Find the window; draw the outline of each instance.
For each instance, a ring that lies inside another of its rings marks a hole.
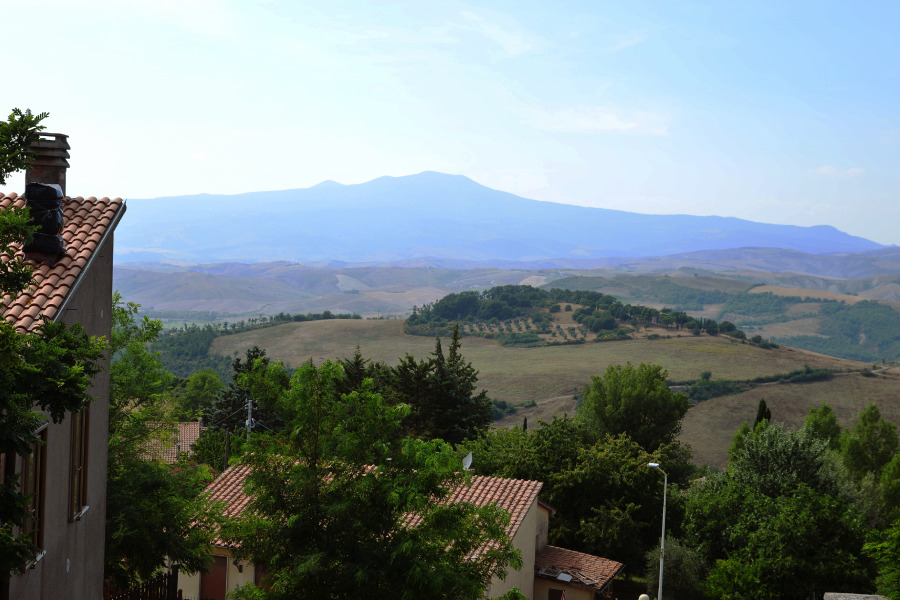
[[[88,407],[80,411],[72,414],[72,436],[70,482],[70,521],[80,520],[88,508],[87,503],[87,470],[89,427],[90,416]]]
[[[23,525],[23,533],[29,535],[34,546],[43,547],[43,526],[45,487],[45,473],[47,429],[46,427],[37,434],[38,440],[31,444],[29,453],[23,460],[22,488],[28,499],[26,507],[26,514]]]

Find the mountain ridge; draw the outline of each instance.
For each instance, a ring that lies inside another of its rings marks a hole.
[[[384,176],[365,183],[346,185],[326,181],[310,188],[226,195],[204,194],[129,201],[129,218],[117,231],[117,261],[179,260],[193,262],[218,262],[239,260],[266,262],[279,260],[364,262],[410,260],[425,257],[473,261],[531,261],[564,258],[581,259],[655,256],[753,246],[775,247],[815,254],[872,250],[885,247],[826,225],[807,227],[759,223],[731,217],[679,215],[647,215],[617,210],[576,206],[529,199],[486,187],[464,176],[429,172],[401,177]]]

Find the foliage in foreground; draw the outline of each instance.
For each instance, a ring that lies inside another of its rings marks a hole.
[[[212,476],[208,468],[182,462],[175,466],[148,459],[145,448],[152,440],[170,437],[174,432],[174,420],[167,414],[166,393],[173,377],[162,366],[157,356],[147,351],[147,344],[157,336],[161,323],[146,318],[137,320],[138,306],[132,303],[123,305],[117,292],[114,296],[111,379],[105,566],[105,579],[121,589],[126,589],[135,583],[146,580],[170,560],[181,563],[185,572],[196,572],[204,568],[218,513],[208,507],[199,495]]]
[[[687,541],[703,560],[708,573],[703,586],[709,597],[743,599],[757,598],[788,599],[809,597],[836,589],[862,592],[873,591],[874,564],[861,551],[872,528],[894,509],[854,478],[853,470],[834,449],[830,410],[816,409],[804,427],[796,431],[762,418],[754,429],[741,428],[729,452],[730,462],[727,471],[694,486],[687,497],[686,523]]]
[[[455,450],[442,440],[423,441],[403,436],[401,422],[410,409],[405,405],[388,406],[369,379],[357,390],[341,395],[335,393],[343,374],[340,365],[328,362],[318,368],[308,363],[296,371],[287,390],[279,398],[278,411],[286,426],[280,433],[258,437],[256,445],[242,459],[253,469],[246,482],[251,503],[241,518],[226,529],[227,538],[240,545],[239,554],[267,567],[269,590],[264,591],[250,584],[238,592],[238,598],[472,598],[481,598],[491,575],[503,576],[506,566],[521,567],[521,558],[504,530],[510,516],[495,506],[477,507],[468,503],[446,503],[450,489],[465,482]]]
[[[660,446],[674,442],[681,428],[681,421],[689,407],[688,398],[682,394],[673,393],[667,383],[667,373],[660,366],[641,363],[637,368],[629,363],[625,365],[610,365],[603,376],[592,376],[590,385],[585,387],[576,418],[599,433],[614,434],[627,433],[636,443],[649,451],[653,451]]]

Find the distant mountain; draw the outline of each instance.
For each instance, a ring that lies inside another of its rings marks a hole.
[[[285,260],[309,263],[330,261],[369,262],[407,261],[424,257],[449,261],[543,261],[549,259],[585,260],[618,257],[642,257],[749,247],[780,248],[812,254],[849,253],[883,248],[877,243],[847,234],[829,226],[802,227],[759,223],[733,218],[680,215],[648,215],[530,200],[482,186],[463,176],[427,172],[405,177],[383,177],[357,186],[328,182],[306,189],[226,195],[201,195],[129,200],[127,216],[116,231],[116,257],[117,261],[254,262]]]

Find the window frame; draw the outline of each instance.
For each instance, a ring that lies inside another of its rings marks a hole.
[[[34,546],[43,549],[44,535],[44,522],[46,518],[45,508],[46,494],[46,449],[48,428],[46,425],[34,433],[37,439],[30,444],[31,452],[23,457],[21,489],[25,495],[31,496],[26,504],[26,512],[22,525],[22,533],[29,536]]]
[[[69,522],[80,521],[89,508],[87,501],[89,442],[90,406],[88,406],[80,411],[71,413],[71,436],[70,469],[69,502]]]

